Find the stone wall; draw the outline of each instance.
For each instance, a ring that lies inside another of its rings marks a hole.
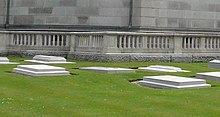
[[[130,0],[11,0],[10,15],[10,25],[37,25],[59,25],[64,26],[62,25],[70,26],[74,25],[97,26],[128,26],[129,14],[129,4]],[[137,27],[154,29],[190,30],[220,30],[220,0],[133,0],[133,26]],[[0,0],[0,25],[4,23],[6,10],[5,9],[6,5],[5,0]]]
[[[0,26],[4,24],[5,22],[5,8],[6,0],[0,0]]]
[[[11,0],[11,19],[10,23],[16,25],[52,25],[87,25],[108,26],[127,26],[128,24],[129,6],[129,0]]]
[[[137,12],[136,17],[140,18],[134,25],[140,26],[144,28],[157,28],[161,29],[165,28],[174,29],[205,29],[209,30],[210,29],[214,30],[216,29],[220,30],[220,1],[218,0],[134,0],[138,2],[139,2],[140,7],[136,8],[135,12]]]

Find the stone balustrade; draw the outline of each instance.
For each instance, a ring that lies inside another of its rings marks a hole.
[[[217,33],[194,33],[158,32],[150,32],[146,33],[132,32],[62,32],[30,31],[0,31],[0,41],[1,39],[0,50],[1,52],[16,51],[14,52],[24,51],[28,51],[33,50],[41,52],[45,51],[50,52],[52,51],[57,53],[61,52],[72,53],[79,53],[102,54],[116,53],[119,54],[130,54],[134,53],[135,54],[139,53],[148,54],[152,53],[167,54],[195,53],[220,53],[220,35]]]

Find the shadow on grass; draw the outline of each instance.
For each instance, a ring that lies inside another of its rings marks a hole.
[[[135,82],[143,80],[144,79],[137,79],[133,80],[127,80],[132,83],[133,82]]]
[[[14,73],[11,71],[4,71],[7,73]]]
[[[70,68],[73,69],[80,69],[78,68]]]
[[[75,73],[74,73],[70,73],[70,75],[80,75]]]

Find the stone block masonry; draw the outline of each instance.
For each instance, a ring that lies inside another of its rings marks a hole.
[[[12,0],[11,10],[10,14],[14,17],[11,17],[11,24],[18,25],[87,25],[108,26],[127,26],[128,22],[127,20],[129,9],[129,1],[127,0],[55,0],[57,1],[51,0]]]
[[[130,5],[130,0],[11,0],[10,9],[10,23],[9,21],[11,27],[22,28],[27,27],[31,28],[35,28],[39,26],[44,26],[49,28],[58,26],[60,28],[79,27],[77,26],[86,27],[92,27],[93,29],[95,25],[97,29],[101,30],[101,27],[104,27],[112,29],[126,29],[128,28],[130,16],[132,16],[132,21],[133,29],[142,30],[150,29],[165,30],[197,30],[215,31],[220,30],[220,1],[216,0],[133,0],[133,6]],[[6,15],[6,0],[0,0],[0,25],[5,23]],[[133,9],[131,14],[130,10],[131,7]]]

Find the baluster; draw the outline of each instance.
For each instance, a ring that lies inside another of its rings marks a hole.
[[[214,36],[213,41],[213,48],[217,49],[216,48],[216,38]]]
[[[213,39],[214,38],[210,37],[210,49],[214,48],[213,47]]]
[[[195,37],[191,37],[191,48],[194,49],[195,47],[194,48],[195,42],[194,44]]]
[[[132,48],[135,48],[135,36],[132,36]]]
[[[217,38],[218,42],[216,43],[218,44],[217,48],[220,48],[220,43],[219,38]]]
[[[152,47],[152,41],[151,43],[152,37],[150,35],[148,39],[149,43],[149,49],[153,48]]]
[[[157,48],[160,48],[160,41],[161,37],[158,36],[156,40],[157,40],[157,44],[156,42],[157,45]]]
[[[140,36],[136,36],[136,48],[140,48],[139,45]]]
[[[122,36],[120,34],[119,39],[119,48],[122,48]]]
[[[130,47],[131,49],[131,36],[128,36],[128,45],[127,43],[129,49]]]
[[[198,37],[196,38],[197,42],[196,48],[199,49],[200,47],[200,38]]]
[[[123,39],[123,47],[126,48],[126,41],[127,35],[125,35]]]
[[[143,36],[143,38],[142,36],[143,40],[142,44],[143,48],[147,48],[147,42],[148,44],[147,40],[147,36]]]
[[[205,48],[207,48],[207,36],[205,39]]]
[[[17,45],[20,45],[20,36],[21,35],[17,34]]]

